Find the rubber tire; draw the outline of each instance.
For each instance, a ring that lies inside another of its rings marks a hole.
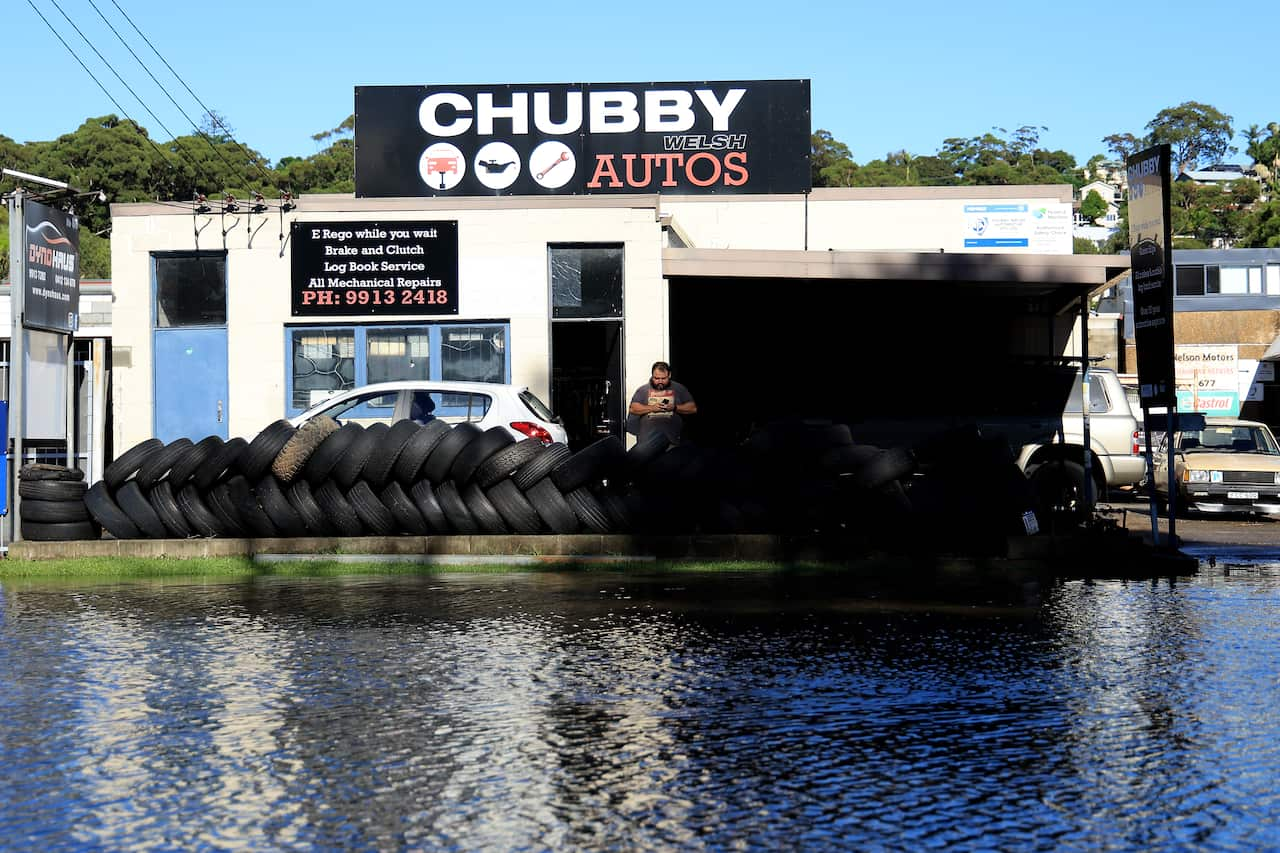
[[[279,538],[282,534],[264,510],[252,486],[244,476],[238,474],[226,480],[229,495],[235,506],[244,525],[258,538]]]
[[[423,478],[413,485],[409,494],[418,510],[426,522],[432,533],[446,534],[451,530],[451,525],[440,503],[430,482]]]
[[[824,453],[820,461],[823,469],[837,476],[847,474],[852,475],[871,462],[882,450],[874,445],[851,445],[832,448]]]
[[[511,533],[501,515],[489,500],[482,490],[474,483],[470,483],[462,489],[460,493],[463,501],[483,533],[499,535],[505,535]]]
[[[277,456],[297,430],[286,420],[280,418],[269,425],[257,434],[237,461],[237,468],[250,484],[259,482],[268,471]]]
[[[452,481],[444,481],[434,492],[448,520],[451,530],[459,534],[470,535],[481,533],[481,528],[471,513]]]
[[[50,523],[28,522],[24,520],[20,525],[22,539],[33,541],[89,541],[101,538],[99,532],[93,523],[89,521]]]
[[[605,534],[612,532],[607,512],[588,488],[581,487],[563,495],[565,499],[586,529],[592,533]]]
[[[144,494],[134,481],[129,481],[113,494],[115,501],[139,530],[144,538],[155,539],[168,538],[168,530]]]
[[[576,514],[564,497],[549,479],[543,478],[536,483],[525,494],[531,504],[548,529],[557,534],[576,534],[581,526]]]
[[[535,458],[521,467],[513,476],[513,482],[523,492],[528,493],[536,483],[549,475],[561,464],[573,455],[568,446],[562,443],[554,442],[544,448],[543,452]]]
[[[21,467],[18,479],[31,481],[42,480],[65,481],[84,481],[85,475],[82,470],[63,466],[44,463],[30,463]]]
[[[539,439],[529,438],[515,443],[498,451],[483,462],[476,471],[475,480],[481,488],[488,489],[503,480],[507,479],[523,466],[542,453],[544,446]]]
[[[204,495],[205,504],[219,520],[223,528],[227,531],[227,535],[236,538],[249,538],[251,533],[240,514],[232,497],[228,484],[224,482],[217,484]]]
[[[222,438],[211,434],[193,445],[179,458],[174,462],[167,476],[174,488],[179,488],[186,485],[194,476],[204,462],[211,456],[216,454],[224,445]]]
[[[516,443],[505,427],[495,426],[484,431],[464,448],[456,457],[451,467],[449,476],[461,487],[471,482],[480,466],[492,456],[503,449]]]
[[[328,537],[334,535],[334,529],[316,500],[309,484],[305,478],[296,478],[285,492],[287,498],[304,523],[310,535],[322,537]]]
[[[92,517],[83,499],[50,501],[42,500],[29,500],[23,501],[21,506],[22,520],[40,523],[60,523],[91,520]]]
[[[150,455],[164,446],[163,442],[156,438],[152,438],[139,443],[111,462],[104,470],[104,480],[113,492],[121,487],[138,469]]]
[[[171,486],[167,481],[161,480],[147,495],[147,499],[164,525],[168,534],[167,538],[190,538],[195,535],[178,505]]]
[[[328,519],[340,536],[355,537],[364,535],[364,529],[354,509],[335,481],[327,480],[312,493]]]
[[[1051,460],[1028,468],[1026,474],[1031,484],[1041,511],[1037,513],[1038,517],[1045,518],[1054,516],[1071,524],[1082,523],[1086,517],[1084,503],[1085,474],[1083,464],[1068,460],[1061,461]],[[1098,499],[1098,484],[1095,478],[1095,504]]]
[[[87,490],[86,484],[81,481],[35,480],[19,481],[18,491],[21,499],[53,502],[68,501],[81,501]]]
[[[364,430],[363,426],[357,423],[346,423],[341,426],[339,430],[329,435],[313,453],[304,467],[303,474],[313,489],[317,487],[330,477],[333,468],[345,455],[352,444]]]
[[[444,436],[423,465],[423,475],[435,485],[443,484],[448,478],[454,462],[462,451],[473,441],[484,433],[474,423],[464,422],[453,426],[448,435]]]
[[[347,451],[330,472],[330,478],[345,491],[350,489],[360,477],[374,450],[390,428],[385,423],[374,423],[362,431],[352,443]]]
[[[610,478],[626,463],[625,451],[619,438],[611,435],[596,441],[574,454],[550,474],[552,480],[562,493],[566,494],[579,488]]]
[[[248,443],[243,437],[234,437],[224,443],[222,447],[208,457],[195,472],[192,480],[201,491],[207,492],[219,483],[224,482],[225,475],[236,469],[240,457],[247,451]]]
[[[144,537],[138,527],[118,505],[112,497],[105,481],[99,481],[89,488],[84,497],[84,504],[94,520],[115,539],[137,539]]]
[[[224,536],[226,532],[218,518],[206,505],[194,484],[189,483],[177,493],[177,502],[184,517],[191,527],[204,537],[210,538]]]
[[[411,438],[402,450],[393,470],[393,477],[407,488],[420,479],[422,466],[443,438],[451,431],[446,421],[432,420],[420,428]]]
[[[145,492],[152,489],[165,478],[172,467],[194,446],[189,438],[179,438],[168,444],[161,450],[153,454],[141,465],[134,478]]]
[[[422,515],[398,482],[392,481],[378,495],[379,499],[392,515],[399,530],[404,533],[419,536],[427,536],[430,532],[430,528]]]
[[[309,458],[328,436],[339,429],[339,425],[333,418],[326,415],[317,415],[297,429],[277,454],[271,465],[271,471],[281,483],[290,483],[303,468]]]
[[[511,531],[518,534],[533,535],[542,532],[541,519],[529,501],[510,479],[503,479],[486,491],[486,497],[501,516]],[[479,481],[474,484],[479,488]]]
[[[878,489],[893,481],[899,480],[912,474],[916,468],[916,460],[911,450],[904,447],[884,449],[850,474],[853,483],[869,490]]]
[[[636,443],[631,449],[626,452],[625,467],[628,472],[632,474],[643,469],[670,448],[670,440],[665,434],[656,432],[651,434],[644,441]]]
[[[409,441],[422,427],[416,422],[411,420],[401,420],[392,425],[373,450],[370,457],[363,470],[361,475],[374,489],[381,489],[389,482],[395,465],[400,455]]]
[[[290,503],[284,493],[278,480],[272,474],[267,474],[255,485],[253,490],[263,510],[283,537],[302,537],[307,535],[306,525]]]
[[[398,531],[395,518],[372,490],[368,481],[361,479],[354,484],[347,494],[347,498],[365,528],[372,536],[392,536]]]

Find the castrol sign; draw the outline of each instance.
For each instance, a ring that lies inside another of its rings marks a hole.
[[[363,197],[667,193],[798,193],[810,190],[810,89],[808,80],[683,83],[462,86],[368,86],[355,88],[356,196]]]

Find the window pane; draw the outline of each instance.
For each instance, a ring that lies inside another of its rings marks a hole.
[[[1106,413],[1110,410],[1109,401],[1101,379],[1091,379],[1090,386],[1090,414],[1097,414]],[[1063,412],[1070,413],[1081,413],[1082,379],[1078,374],[1072,386],[1066,405]]]
[[[226,257],[219,255],[165,256],[156,258],[156,326],[161,328],[191,326],[226,325]]]
[[[305,409],[336,392],[355,387],[354,333],[349,330],[340,331],[296,329],[291,331],[292,408]]]
[[[1205,295],[1216,294],[1221,292],[1223,274],[1221,268],[1217,265],[1206,265],[1204,269],[1205,271]]]
[[[426,331],[396,330],[370,330],[366,333],[367,379],[368,384],[398,380],[424,380],[429,378],[429,337]]]
[[[550,250],[553,314],[555,318],[602,317],[622,317],[623,279],[623,251],[621,246],[560,247],[552,246]]]
[[[1183,296],[1188,295],[1204,295],[1204,265],[1182,265],[1176,267],[1175,294]]]
[[[1247,293],[1247,270],[1243,267],[1222,267],[1220,271],[1220,292],[1224,294],[1242,294]]]
[[[441,378],[445,380],[503,383],[507,381],[505,370],[505,332],[503,326],[449,326],[442,329],[441,366]]]
[[[1264,292],[1263,283],[1263,268],[1259,266],[1247,267],[1248,277],[1248,292],[1252,294],[1261,294]]]
[[[1266,293],[1269,295],[1280,295],[1280,265],[1274,264],[1269,264],[1266,269]]]

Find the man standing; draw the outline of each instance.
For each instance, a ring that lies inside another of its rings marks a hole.
[[[670,365],[662,360],[653,363],[649,382],[635,391],[630,404],[628,431],[633,431],[641,442],[655,434],[665,435],[673,446],[680,442],[683,423],[682,417],[697,413],[697,405],[686,387],[672,380]]]

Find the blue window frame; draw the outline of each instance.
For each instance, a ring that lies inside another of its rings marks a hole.
[[[510,381],[509,321],[474,321],[463,323],[411,324],[349,326],[285,326],[286,379],[286,415],[295,416],[332,393],[379,382],[402,380],[459,381],[506,383]],[[364,403],[351,417],[374,418],[386,415],[395,402],[389,398],[385,406]],[[445,399],[438,402],[444,411],[466,406],[466,401]]]

